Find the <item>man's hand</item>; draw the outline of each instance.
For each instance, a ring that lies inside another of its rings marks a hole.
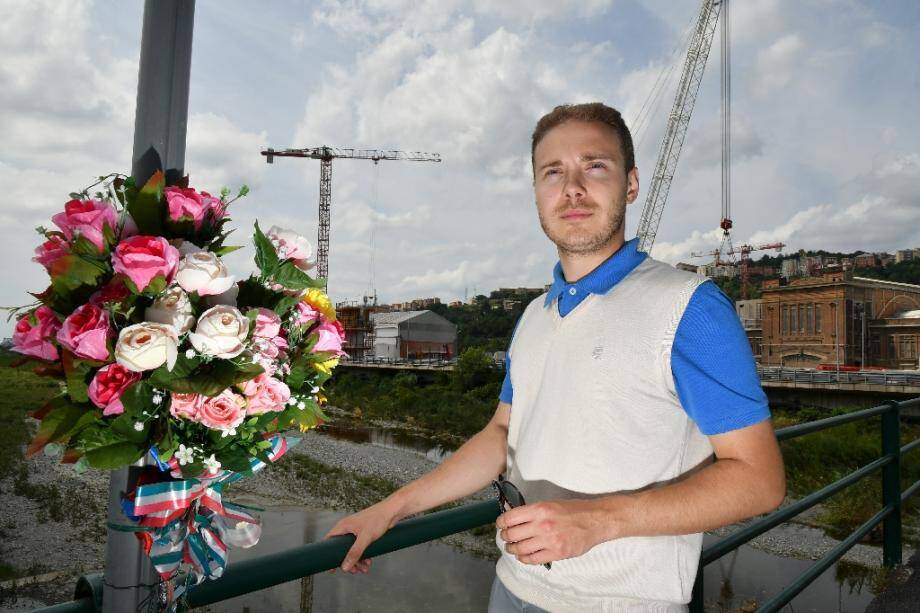
[[[614,497],[609,497],[606,502],[606,509],[596,500],[575,500],[545,501],[514,508],[501,515],[496,522],[501,537],[506,543],[505,550],[524,564],[540,564],[580,556],[598,544],[617,536],[612,533],[617,523],[611,522],[610,507]]]
[[[342,570],[354,574],[360,572],[365,574],[369,571],[371,559],[360,559],[366,548],[398,522],[399,518],[392,504],[388,499],[339,520],[323,538],[347,534],[353,534],[356,538],[355,542],[347,553],[341,565]]]

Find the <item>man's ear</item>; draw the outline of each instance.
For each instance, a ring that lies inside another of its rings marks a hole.
[[[627,179],[626,202],[629,204],[635,201],[639,194],[639,176],[637,167],[633,167],[627,174]]]

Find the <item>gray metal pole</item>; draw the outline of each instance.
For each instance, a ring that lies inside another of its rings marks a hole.
[[[183,177],[195,0],[146,0],[143,19],[132,167],[132,174],[141,186],[158,170],[164,170],[169,181]],[[106,613],[134,612],[157,596],[150,588],[159,580],[133,533],[108,529],[106,545],[103,609]],[[127,524],[120,503],[121,496],[134,481],[142,466],[135,466],[111,472],[108,508],[108,522],[116,524]]]

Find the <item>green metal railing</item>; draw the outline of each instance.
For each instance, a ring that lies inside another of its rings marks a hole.
[[[780,429],[775,434],[782,441],[855,421],[881,415],[882,453],[880,458],[800,500],[766,516],[703,549],[690,608],[691,613],[701,613],[703,609],[703,571],[705,566],[763,533],[784,522],[880,469],[882,473],[882,509],[829,552],[780,593],[761,605],[757,613],[775,612],[788,603],[877,525],[883,523],[883,558],[886,565],[901,564],[901,503],[920,490],[920,480],[900,492],[900,457],[920,446],[920,439],[900,447],[900,410],[920,405],[920,398],[902,402],[890,402],[878,407]],[[346,535],[231,564],[220,579],[205,582],[190,589],[187,598],[187,606],[199,607],[277,585],[338,567],[354,540],[354,536]],[[498,515],[498,505],[493,501],[483,501],[428,514],[400,522],[367,549],[363,557],[371,558],[494,522]],[[80,577],[73,601],[42,609],[43,612],[72,613],[101,611],[102,593],[102,575]]]
[[[882,473],[882,509],[859,527],[778,594],[758,606],[757,613],[772,613],[782,608],[836,562],[878,524],[883,524],[883,560],[886,567],[902,563],[901,504],[920,489],[920,479],[902,493],[900,489],[900,457],[920,446],[920,438],[900,448],[900,410],[920,405],[920,398],[899,402],[890,401],[877,407],[784,428],[776,432],[777,440],[782,441],[849,423],[881,415],[882,457],[831,484],[786,507],[776,511],[731,534],[703,549],[690,606],[690,613],[702,613],[704,609],[703,571],[705,566],[756,537],[823,501],[838,492],[881,469]]]

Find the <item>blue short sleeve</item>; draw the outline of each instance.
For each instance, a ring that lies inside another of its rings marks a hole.
[[[698,287],[691,298],[676,331],[671,358],[671,367],[677,394],[684,409],[705,435],[719,434],[758,423],[770,417],[768,402],[760,383],[747,336],[743,329],[730,299],[712,282],[705,282]]]
[[[505,375],[499,397],[500,401],[508,404],[512,403],[513,392],[510,373],[511,371],[511,363],[509,354],[506,353],[505,362]]]

